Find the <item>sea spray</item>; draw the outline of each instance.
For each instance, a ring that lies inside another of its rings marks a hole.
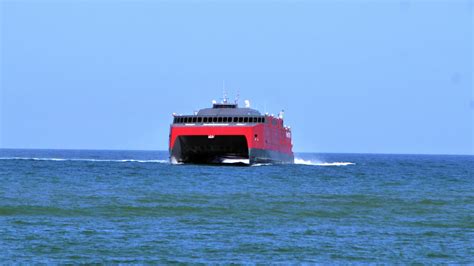
[[[306,160],[299,158],[295,158],[294,163],[296,164],[303,165],[322,166],[342,166],[355,165],[355,163],[349,162],[324,162],[318,161]]]

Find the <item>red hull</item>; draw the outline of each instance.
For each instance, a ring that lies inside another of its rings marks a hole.
[[[169,149],[171,159],[178,162],[185,162],[191,158],[204,158],[203,163],[210,159],[213,151],[220,156],[241,157],[249,159],[250,163],[263,162],[270,162],[293,163],[293,158],[291,132],[289,128],[283,126],[283,120],[270,116],[265,116],[265,122],[261,123],[209,124],[201,123],[177,124],[173,124],[170,129]],[[183,154],[185,150],[191,152],[194,157],[187,158]],[[247,147],[234,147],[235,145]]]

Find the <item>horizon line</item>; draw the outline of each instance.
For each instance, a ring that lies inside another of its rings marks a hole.
[[[438,153],[399,153],[377,152],[310,152],[306,151],[306,152],[295,151],[294,154],[314,153],[319,154],[354,154],[377,155],[417,155],[448,156],[474,156],[474,153],[468,154],[456,154],[452,153],[448,154]],[[60,150],[67,151],[126,151],[147,152],[169,152],[166,150],[142,149],[96,149],[86,148],[82,149],[78,148],[0,148],[0,150],[51,150],[62,151]]]

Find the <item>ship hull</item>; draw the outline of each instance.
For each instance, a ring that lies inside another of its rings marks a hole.
[[[261,163],[281,163],[290,164],[294,163],[294,158],[293,154],[289,154],[270,150],[258,149],[250,149],[249,154],[250,160],[250,164]]]
[[[274,132],[262,125],[244,126],[200,126],[192,125],[190,126],[172,126],[170,130],[170,144],[169,148],[170,156],[170,161],[174,163],[213,164],[230,163],[245,164],[268,163],[294,163],[294,157],[291,151],[291,139],[286,139],[285,133],[280,137]]]

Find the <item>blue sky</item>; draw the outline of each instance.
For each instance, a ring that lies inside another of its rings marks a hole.
[[[239,90],[242,99],[250,99],[253,107],[273,113],[286,109],[286,123],[293,128],[294,151],[301,152],[419,153],[452,154],[473,154],[474,95],[473,90],[473,6],[471,1],[315,1],[223,1],[165,1],[0,1],[0,108],[0,147],[7,148],[129,149],[166,150],[171,112],[188,113],[210,105],[211,100],[221,97],[223,79],[231,97]]]

